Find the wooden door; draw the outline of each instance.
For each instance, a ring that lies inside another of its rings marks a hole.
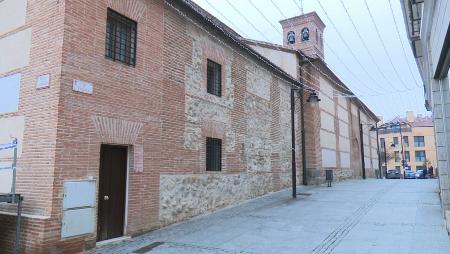
[[[126,183],[127,169],[127,147],[108,145],[102,145],[101,148],[100,159],[99,182],[98,210],[97,225],[97,241],[101,241],[118,237],[123,236],[125,209]]]

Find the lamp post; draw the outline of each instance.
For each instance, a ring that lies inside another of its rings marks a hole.
[[[401,164],[404,172],[405,160],[405,156],[404,152],[403,139],[402,128],[402,124],[399,122],[397,122],[398,125],[400,129],[400,133],[401,145],[401,149],[402,159]]]
[[[300,102],[301,116],[300,114],[301,120],[301,136],[302,144],[301,142],[302,154],[302,161],[303,183],[305,185],[307,185],[306,176],[306,146],[305,139],[304,116],[304,106],[303,99],[304,87],[302,82],[301,88],[291,88],[291,142],[292,148],[291,146],[292,156],[292,195],[295,199],[297,194],[296,191],[296,174],[295,143],[295,92],[300,90]],[[319,96],[314,92],[310,92],[307,102],[313,107],[317,106],[320,100]]]

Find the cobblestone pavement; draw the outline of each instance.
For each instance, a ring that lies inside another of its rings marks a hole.
[[[291,199],[289,190],[270,194],[231,208],[225,209],[209,215],[197,217],[186,222],[161,229],[121,242],[100,247],[89,253],[109,253],[188,254],[216,254],[235,253],[254,254],[272,253],[276,254],[293,253],[340,253],[344,254],[359,253],[424,253],[429,254],[450,253],[450,239],[445,228],[437,191],[438,180],[355,180],[336,183],[331,188],[323,187],[300,187],[299,192],[312,195],[301,195],[295,200]]]

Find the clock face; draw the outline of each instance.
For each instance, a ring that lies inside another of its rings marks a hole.
[[[287,34],[287,38],[288,44],[294,44],[295,42],[295,33],[293,31],[289,31]]]
[[[309,39],[309,28],[305,27],[301,30],[301,35],[302,41],[308,41]]]

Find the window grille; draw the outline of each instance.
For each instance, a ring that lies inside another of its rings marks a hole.
[[[221,97],[222,86],[221,83],[221,65],[215,62],[208,59],[207,62],[207,92],[216,96]]]
[[[135,66],[136,60],[136,45],[137,23],[134,21],[108,8],[107,15],[107,27],[106,32],[105,53],[106,57],[112,59],[112,60],[121,62],[128,65]]]
[[[206,144],[206,170],[209,171],[221,171],[222,148],[222,140],[220,139],[207,137]]]

